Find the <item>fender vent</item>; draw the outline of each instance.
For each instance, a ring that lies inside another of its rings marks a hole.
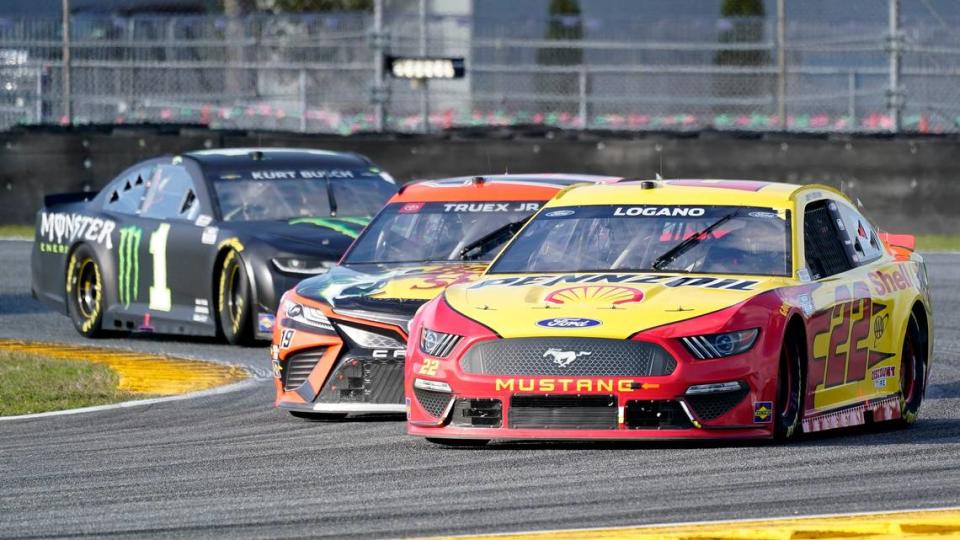
[[[693,409],[693,413],[701,420],[713,420],[727,413],[734,407],[740,403],[749,392],[748,388],[744,387],[739,390],[728,392],[685,396],[684,398],[688,405]]]
[[[422,408],[432,416],[438,418],[442,416],[449,404],[452,398],[451,394],[420,389],[421,388],[414,388],[414,392],[417,399]]]

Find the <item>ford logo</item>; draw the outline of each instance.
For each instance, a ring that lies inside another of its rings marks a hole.
[[[552,318],[538,321],[536,324],[541,327],[550,328],[584,328],[598,326],[602,324],[601,321],[587,318],[564,317],[562,318]]]
[[[563,217],[575,214],[575,210],[555,210],[557,211],[552,211],[545,214],[546,217]]]

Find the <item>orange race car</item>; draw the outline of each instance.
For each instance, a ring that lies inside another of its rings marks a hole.
[[[562,189],[578,183],[613,183],[620,178],[578,175],[542,174],[452,178],[405,185],[382,209],[343,256],[339,265],[322,275],[306,279],[282,297],[277,314],[271,352],[276,391],[275,405],[301,418],[338,418],[350,413],[405,413],[403,382],[404,360],[409,321],[421,305],[436,296],[447,286],[475,280],[501,248],[540,207]]]

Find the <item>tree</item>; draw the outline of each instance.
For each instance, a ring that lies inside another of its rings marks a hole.
[[[764,41],[765,15],[763,0],[724,0],[721,6],[721,17],[727,22],[718,39],[722,43],[760,43]],[[725,74],[717,74],[714,78],[714,96],[734,98],[769,95],[772,90],[771,82],[767,75]],[[770,62],[769,51],[763,48],[755,49],[720,49],[714,57],[714,63],[719,66],[748,67],[766,65]],[[720,105],[717,111],[728,113],[748,113],[756,111],[756,107]]]
[[[583,26],[580,6],[578,0],[551,0],[548,13],[549,19],[545,35],[545,40],[581,40],[583,36]],[[538,95],[551,94],[573,97],[579,95],[579,75],[575,73],[536,73],[535,78],[535,88]],[[578,47],[543,47],[537,50],[536,61],[540,66],[580,66],[583,62],[583,50]],[[541,111],[550,112],[574,107],[571,102],[542,97],[538,102]]]

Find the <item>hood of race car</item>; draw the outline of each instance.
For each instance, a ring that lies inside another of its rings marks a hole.
[[[472,282],[478,278],[486,268],[486,264],[435,263],[430,265],[416,264],[397,265],[365,264],[342,265],[331,269],[328,273],[305,280],[298,285],[297,293],[307,298],[323,302],[335,307],[342,307],[346,304],[355,304],[359,298],[374,300],[414,300],[422,303],[435,297],[447,286]]]
[[[291,220],[236,222],[225,222],[221,226],[224,230],[222,235],[239,234],[241,238],[253,238],[281,252],[323,256],[336,261],[367,224],[369,218],[298,218]]]
[[[786,285],[787,279],[765,277],[675,274],[606,274],[489,275],[473,283],[452,287],[446,290],[445,299],[454,310],[489,327],[505,338],[556,335],[624,339],[637,332],[697,317],[733,306],[761,293]]]

